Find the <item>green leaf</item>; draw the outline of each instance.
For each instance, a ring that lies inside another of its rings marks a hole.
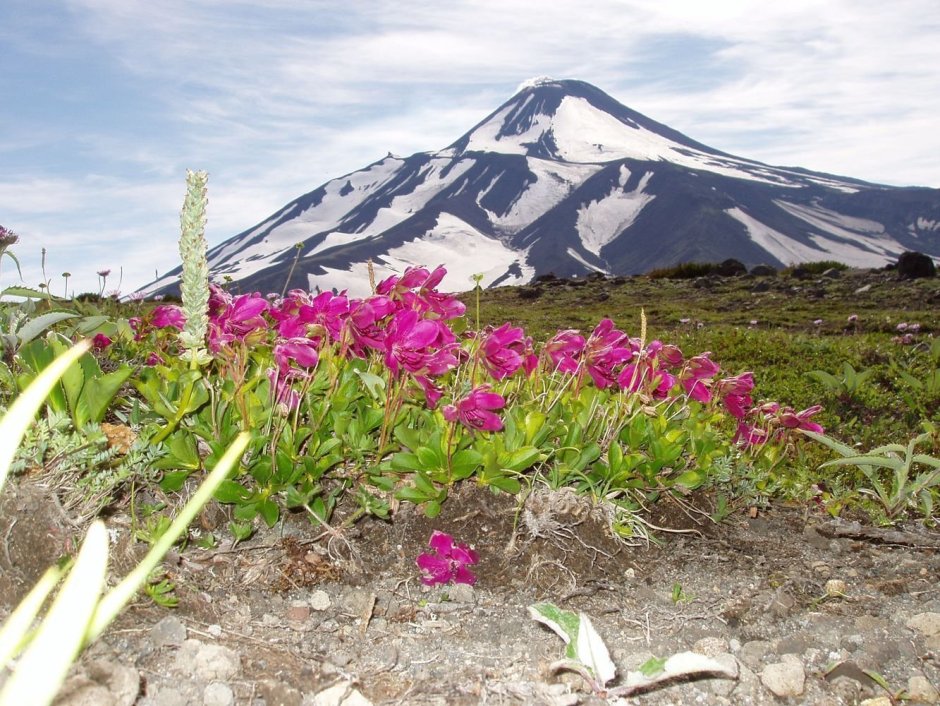
[[[455,453],[451,460],[451,469],[454,480],[461,480],[470,477],[482,463],[483,458],[481,454],[473,449],[464,449]]]
[[[674,479],[674,484],[680,485],[691,490],[693,490],[701,486],[706,481],[706,475],[703,471],[697,470],[690,470],[681,474]]]
[[[577,459],[573,465],[574,471],[582,471],[591,463],[599,458],[602,452],[601,447],[597,444],[591,441],[580,453]]]
[[[414,481],[415,483],[415,487],[424,493],[428,497],[437,497],[438,491],[436,487],[427,475],[419,471],[415,475]]]
[[[416,454],[404,452],[394,453],[391,459],[391,467],[396,470],[411,471],[416,471],[421,467],[421,463]]]
[[[52,295],[47,292],[21,286],[12,286],[3,290],[0,296],[8,296],[23,297],[29,299],[35,299],[55,301],[66,301],[57,296]],[[8,255],[10,251],[5,251]]]
[[[851,457],[836,459],[824,463],[819,467],[842,466],[850,465],[863,466],[869,466],[885,468],[897,471],[904,467],[904,462],[900,459],[891,458],[882,456],[859,455]]]
[[[418,430],[405,426],[405,424],[399,424],[394,431],[395,438],[406,448],[414,450],[422,445],[422,440],[420,432]]]
[[[196,470],[200,468],[200,459],[196,441],[193,435],[187,430],[179,430],[175,432],[164,442],[174,462],[178,467],[191,470]]]
[[[228,525],[228,529],[236,541],[241,541],[247,539],[252,535],[254,530],[252,524],[249,522],[242,522],[230,521]]]
[[[264,521],[269,528],[274,526],[278,521],[280,512],[277,504],[269,498],[266,498],[258,503],[258,511]]]
[[[537,411],[530,411],[525,416],[524,422],[525,440],[525,444],[533,444],[537,443],[536,438],[542,431],[547,417],[543,412]]]
[[[372,398],[378,401],[384,401],[385,397],[386,382],[384,378],[369,372],[357,370],[354,372],[359,376]]]
[[[248,522],[252,521],[257,517],[259,510],[259,502],[248,502],[248,503],[237,505],[233,511],[233,515],[236,520]]]
[[[608,450],[608,463],[611,470],[615,472],[619,471],[623,461],[623,451],[619,443],[612,441]]]
[[[424,513],[430,520],[438,516],[441,510],[441,503],[437,501],[432,500],[427,502],[424,506]]]
[[[646,677],[652,677],[663,672],[667,659],[663,658],[652,657],[641,665],[638,671]]]
[[[222,480],[214,494],[215,499],[220,502],[228,504],[240,503],[251,497],[251,492],[246,488],[240,484],[232,480]]]
[[[430,471],[441,470],[444,466],[444,460],[438,450],[425,446],[420,446],[415,452],[419,462],[418,468],[422,470]]]
[[[532,446],[527,446],[518,449],[512,452],[505,457],[499,460],[503,468],[517,472],[522,472],[528,469],[536,463],[541,458],[541,453],[539,449]]]
[[[51,312],[32,318],[17,331],[17,336],[21,345],[29,342],[41,334],[54,324],[79,316],[71,312],[59,312]]]
[[[509,494],[517,494],[521,489],[521,484],[517,479],[509,476],[498,476],[488,480],[487,484],[497,488]]]
[[[82,395],[87,406],[91,421],[101,422],[107,412],[109,406],[125,381],[129,378],[133,371],[130,367],[123,366],[117,370],[86,381]]]
[[[407,501],[417,505],[422,503],[434,497],[434,495],[430,495],[412,486],[408,486],[399,489],[395,494],[395,497],[401,500]]]
[[[170,471],[165,473],[160,481],[160,488],[166,492],[177,492],[181,490],[184,485],[186,480],[192,473],[190,470],[180,470],[176,471]]]

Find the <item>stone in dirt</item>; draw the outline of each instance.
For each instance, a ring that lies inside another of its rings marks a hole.
[[[779,662],[770,664],[761,672],[761,681],[764,686],[777,696],[782,697],[800,696],[803,692],[805,680],[805,671],[802,663],[799,658],[791,654],[784,654]]]
[[[316,611],[323,611],[329,609],[332,603],[329,594],[323,590],[316,590],[311,593],[309,600],[311,608]]]
[[[233,690],[229,685],[222,682],[214,682],[205,687],[203,694],[203,706],[233,706],[235,703],[235,696]]]
[[[238,654],[226,647],[218,645],[207,644],[195,639],[187,639],[183,644],[176,655],[175,666],[176,671],[186,674],[190,673],[199,680],[208,681],[218,680],[223,681],[230,679],[237,675],[241,669]]]
[[[166,616],[150,629],[150,638],[155,648],[170,646],[176,647],[181,646],[186,639],[187,635],[186,628],[182,622],[174,616]]]
[[[907,627],[928,637],[940,635],[940,613],[930,612],[915,614],[906,623]]]
[[[89,663],[82,672],[71,677],[66,681],[55,702],[56,706],[133,706],[140,691],[140,676],[137,670],[129,666],[107,660],[96,660]]]
[[[341,682],[316,694],[312,699],[305,699],[304,706],[341,706],[372,706],[372,702],[361,694],[350,682]]]
[[[907,279],[915,279],[936,276],[936,267],[933,261],[929,256],[919,252],[908,251],[903,253],[899,258],[897,264],[898,275],[902,278]]]
[[[906,693],[906,698],[915,703],[934,704],[940,703],[940,693],[928,679],[922,675],[916,675],[909,678]]]

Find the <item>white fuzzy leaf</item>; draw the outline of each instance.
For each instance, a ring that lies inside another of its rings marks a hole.
[[[576,658],[590,669],[601,686],[605,686],[616,675],[616,668],[610,657],[607,647],[594,628],[588,616],[583,613],[579,613],[580,623],[576,646]]]
[[[693,652],[684,652],[669,657],[662,666],[662,670],[650,676],[637,672],[632,671],[628,672],[624,685],[609,691],[612,696],[628,696],[635,693],[648,691],[652,687],[664,682],[683,681],[690,681],[703,678],[720,678],[737,679],[738,675],[737,669],[726,666],[712,659]]]

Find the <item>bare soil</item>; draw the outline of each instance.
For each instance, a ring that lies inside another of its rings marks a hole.
[[[225,543],[206,551],[191,544],[165,562],[180,605],[170,610],[139,599],[79,661],[58,703],[169,706],[235,704],[600,704],[606,700],[587,691],[579,676],[551,672],[549,665],[563,655],[562,640],[528,616],[526,607],[541,600],[587,614],[609,647],[620,677],[650,659],[691,649],[734,667],[739,677],[672,684],[619,703],[652,704],[844,704],[937,703],[940,684],[940,532],[913,523],[890,532],[833,520],[814,507],[741,508],[718,525],[709,518],[709,497],[661,501],[648,521],[661,528],[654,544],[613,539],[604,510],[567,491],[537,490],[525,501],[468,484],[455,492],[433,521],[404,503],[389,522],[367,519],[344,531],[326,530],[298,513],[236,547]],[[54,494],[31,479],[8,487],[0,504],[0,615],[5,615],[51,562],[75,549],[82,533],[59,508]],[[476,586],[422,586],[415,562],[435,528],[473,546],[480,556]],[[130,518],[119,512],[108,519],[115,545],[111,571],[121,577],[146,548],[130,540]],[[204,531],[224,524],[222,510],[210,507],[200,520]]]

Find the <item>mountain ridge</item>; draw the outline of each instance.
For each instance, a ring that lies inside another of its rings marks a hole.
[[[472,274],[482,273],[484,286],[525,283],[540,275],[633,274],[690,261],[719,261],[733,256],[748,265],[763,263],[779,266],[833,258],[857,266],[882,266],[909,249],[940,257],[940,190],[923,187],[894,187],[793,167],[776,167],[716,150],[623,105],[599,89],[583,81],[544,79],[527,85],[444,149],[399,157],[390,154],[361,169],[330,180],[289,203],[262,222],[212,248],[208,253],[212,277],[232,279],[242,290],[279,291],[284,287],[345,289],[356,295],[368,294],[367,262],[372,261],[379,277],[415,265],[445,264],[451,273],[444,286],[457,291],[473,287]],[[148,295],[176,291],[179,267],[141,290]]]

